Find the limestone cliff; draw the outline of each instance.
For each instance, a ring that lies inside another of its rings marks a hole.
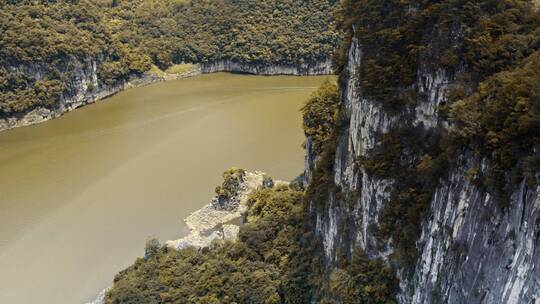
[[[201,64],[202,72],[204,73],[221,72],[236,72],[260,75],[294,75],[298,76],[317,75],[324,75],[333,73],[331,61],[329,60],[319,62],[294,65],[283,64],[267,65],[252,63],[241,63],[229,60],[222,60],[220,61]]]
[[[413,86],[422,97],[412,109],[400,112],[390,112],[384,109],[381,103],[364,94],[361,69],[365,49],[353,32],[348,48],[345,65],[341,78],[341,112],[344,123],[339,127],[332,174],[333,181],[339,193],[330,191],[322,205],[311,202],[315,229],[323,245],[326,266],[330,271],[335,267],[340,254],[350,255],[360,247],[372,258],[381,257],[393,265],[400,280],[400,293],[396,296],[399,303],[540,303],[540,189],[538,182],[540,175],[536,172],[536,185],[531,187],[522,179],[508,189],[510,199],[507,208],[498,208],[492,193],[473,181],[468,175],[472,169],[487,170],[491,164],[486,157],[462,150],[440,178],[429,200],[429,205],[419,224],[421,234],[414,244],[419,255],[411,270],[405,270],[389,258],[395,252],[390,239],[382,240],[379,234],[382,210],[389,205],[392,193],[401,181],[391,177],[382,177],[372,173],[358,160],[369,156],[370,152],[379,145],[384,135],[403,125],[424,130],[447,130],[448,122],[438,114],[437,108],[448,101],[449,87],[457,81],[452,73],[442,67],[429,67],[429,59],[421,57],[416,67],[417,76]],[[308,137],[305,172],[306,184],[310,183],[320,155],[315,154]],[[401,155],[404,160],[421,156]],[[424,39],[436,39],[425,34]]]

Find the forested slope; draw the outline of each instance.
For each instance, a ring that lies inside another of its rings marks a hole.
[[[540,297],[540,174],[540,14],[529,0],[489,0],[407,1],[351,0],[344,2],[338,17],[341,28],[347,35],[335,60],[340,72],[339,86],[325,83],[303,108],[307,155],[303,189],[298,187],[282,191],[295,193],[297,201],[285,196],[256,194],[250,210],[255,220],[242,228],[239,242],[196,251],[172,252],[164,249],[154,258],[142,260],[118,275],[107,299],[110,303],[139,303],[131,299],[151,290],[157,303],[167,303],[179,299],[189,303],[209,302],[272,303],[536,303]],[[256,205],[273,207],[266,210],[286,210],[279,219],[291,225],[268,224]],[[228,289],[230,282],[238,282],[249,277],[253,284]],[[207,277],[202,269],[223,269]],[[301,213],[302,222],[289,221]],[[196,283],[187,283],[188,272]],[[222,260],[229,266],[214,266]],[[294,213],[284,206],[296,206]]]
[[[333,0],[287,1],[223,1],[135,0],[19,1],[1,0],[0,9],[0,120],[23,115],[31,111],[41,110],[38,114],[49,115],[46,110],[61,112],[99,98],[112,92],[131,78],[157,67],[164,70],[174,64],[187,63],[210,63],[222,60],[262,66],[283,65],[292,66],[315,64],[328,60],[339,39],[333,24],[332,12],[335,4]]]

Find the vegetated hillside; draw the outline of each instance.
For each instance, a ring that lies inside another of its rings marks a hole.
[[[293,64],[322,61],[329,58],[338,42],[338,37],[332,23],[332,13],[336,0],[286,1],[279,0],[257,1],[250,0],[218,1],[199,0],[169,1],[131,0],[133,1],[118,1],[118,5],[111,11],[109,22],[118,38],[133,47],[139,47],[149,54],[158,66],[167,67],[173,63],[186,62],[211,62],[224,59],[245,63],[278,64]]]
[[[248,217],[251,222],[241,227],[238,242],[216,243],[210,247],[201,250],[192,248],[177,250],[159,246],[155,241],[147,244],[145,258],[140,258],[131,266],[118,274],[115,278],[113,288],[106,294],[105,303],[198,303],[202,304],[223,303],[283,303],[283,299],[294,299],[286,303],[306,303],[309,299],[310,287],[308,278],[309,274],[310,260],[309,252],[312,246],[313,234],[307,233],[304,227],[306,215],[304,192],[285,186],[277,186],[273,188],[263,188],[255,191],[250,195]]]
[[[88,93],[119,84],[128,80],[130,76],[139,75],[151,69],[153,64],[165,69],[176,63],[202,63],[226,59],[241,63],[251,63],[263,65],[317,63],[328,59],[337,44],[338,36],[333,26],[332,12],[334,5],[333,0],[287,1],[226,1],[130,0],[20,1],[0,0],[0,117],[8,117],[40,107],[54,107],[61,100]]]
[[[540,151],[540,14],[533,6],[533,1],[469,1],[461,0],[439,1],[392,1],[358,0],[343,2],[340,21],[348,37],[336,60],[341,69],[341,114],[337,123],[339,127],[327,155],[310,149],[307,164],[319,162],[314,168],[306,168],[312,191],[318,195],[313,198],[316,228],[324,247],[330,281],[341,268],[347,268],[358,246],[372,259],[385,258],[401,281],[395,300],[401,303],[527,303],[540,298],[538,281],[540,201],[539,193]],[[330,296],[345,301],[355,289],[330,290]],[[333,284],[348,286],[349,278],[341,278]]]
[[[313,220],[309,205],[312,192],[305,191],[301,183],[295,182],[288,186],[281,186],[262,188],[252,192],[248,201],[247,223],[241,226],[238,242],[215,242],[211,247],[200,249],[190,248],[175,250],[151,241],[147,244],[145,257],[137,259],[133,265],[119,273],[114,279],[114,284],[105,297],[106,304],[180,303],[309,303],[320,288],[351,292],[343,303],[355,303],[361,299],[370,298],[371,303],[388,303],[398,286],[395,275],[382,259],[371,259],[361,250],[356,251],[347,269],[341,269],[333,275],[332,283],[325,279],[321,244],[313,233]],[[316,139],[319,148],[327,148],[336,129],[335,121],[339,113],[337,109],[339,101],[337,87],[334,83],[326,82],[311,96],[303,110],[305,132]],[[345,283],[338,280],[347,279]]]
[[[533,303],[539,299],[540,224],[540,15],[529,0],[474,1],[454,0],[436,2],[416,1],[345,0],[339,16],[340,26],[349,34],[335,60],[341,71],[339,88],[327,82],[312,96],[303,109],[307,153],[304,189],[281,189],[282,193],[294,192],[297,197],[295,212],[290,211],[291,200],[267,189],[250,208],[252,222],[242,228],[239,243],[214,246],[194,253],[191,249],[178,252],[163,249],[155,259],[138,260],[136,264],[118,275],[108,298],[109,303],[137,303],[136,298],[151,290],[157,303],[182,302],[301,303]],[[301,213],[302,224],[268,225],[258,205],[282,211],[279,222]],[[234,283],[250,277],[251,284]],[[218,261],[226,261],[226,265],[215,266]]]

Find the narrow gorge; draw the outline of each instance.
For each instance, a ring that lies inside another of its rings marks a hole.
[[[105,299],[105,303],[123,303],[132,296],[143,294],[159,302],[324,303],[540,303],[540,199],[539,195],[540,67],[540,15],[532,1],[441,1],[343,1],[337,20],[346,38],[334,58],[339,74],[338,86],[326,82],[303,107],[306,156],[304,173],[285,190],[255,190],[248,201],[247,216],[236,243],[218,242],[193,256],[183,250],[178,253],[163,249],[153,257],[141,260],[116,277],[115,284]],[[303,193],[303,202],[260,195],[259,191]],[[196,268],[189,278],[177,272],[167,259],[179,264],[190,263]],[[280,210],[301,207],[301,220]],[[200,269],[225,269],[209,279]],[[169,270],[153,273],[145,269],[158,266]],[[157,287],[144,288],[142,278]],[[248,277],[255,283],[248,284],[240,279]]]
[[[0,196],[13,202],[32,201],[36,210],[43,201],[54,207],[40,212],[61,221],[20,228],[20,244],[10,241],[0,256],[0,267],[18,279],[35,268],[47,269],[44,261],[27,258],[34,240],[50,234],[52,244],[108,243],[95,254],[78,254],[77,269],[100,268],[99,279],[73,286],[94,304],[146,304],[169,303],[218,304],[540,304],[540,2],[536,0],[308,0],[230,0],[22,1],[0,0],[0,30],[7,34],[0,37],[0,131],[44,121],[125,90],[106,103],[88,107],[37,128],[24,128],[0,134],[2,168]],[[52,266],[73,257],[46,243]],[[85,214],[94,217],[86,238],[63,228],[84,225]],[[61,303],[76,298],[55,287],[47,297]],[[160,232],[137,251],[133,249],[149,228]],[[24,288],[6,275],[0,277],[0,289],[10,283],[15,291]],[[5,208],[27,216],[32,208],[11,203]],[[58,271],[65,283],[77,275]],[[20,292],[9,290],[9,301],[20,298]],[[201,199],[216,185],[210,202]],[[104,252],[114,256],[115,262],[107,265]],[[49,187],[63,190],[44,196]],[[55,203],[58,192],[65,205]],[[85,166],[69,167],[82,159]],[[217,170],[228,168],[219,180]],[[115,243],[126,242],[128,250]]]

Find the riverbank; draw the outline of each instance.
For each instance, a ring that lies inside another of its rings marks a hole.
[[[270,188],[281,185],[288,185],[288,183],[283,181],[274,181],[265,173],[260,171],[248,172],[241,169],[231,168],[223,174],[224,181],[220,189],[226,188],[227,196],[223,197],[219,195],[214,196],[208,204],[190,214],[184,221],[189,229],[188,235],[179,239],[166,241],[165,245],[176,250],[180,250],[189,247],[202,248],[210,246],[214,241],[234,241],[237,239],[241,224],[245,222],[244,218],[248,208],[248,200],[251,193],[260,188]],[[100,292],[94,301],[86,303],[89,304],[104,304],[107,291],[112,287],[108,287]]]
[[[7,130],[36,124],[60,117],[64,114],[79,108],[105,99],[121,91],[131,88],[144,86],[159,82],[182,79],[208,73],[224,72],[241,73],[269,76],[281,75],[304,76],[331,75],[333,72],[330,60],[310,64],[288,65],[283,64],[273,65],[267,65],[252,63],[240,63],[229,60],[222,60],[211,63],[178,65],[166,71],[162,71],[155,67],[151,70],[141,75],[134,75],[127,81],[108,86],[98,87],[95,62],[88,73],[79,73],[83,75],[72,84],[76,92],[71,96],[62,99],[60,103],[52,107],[38,107],[30,111],[9,117],[0,118],[0,132]]]
[[[11,117],[0,118],[0,132],[14,128],[28,126],[47,121],[61,116],[66,113],[87,105],[103,100],[126,89],[144,86],[159,82],[174,80],[195,76],[201,74],[201,69],[199,65],[189,65],[188,68],[178,73],[169,73],[156,68],[141,75],[134,75],[127,81],[110,86],[103,86],[96,89],[91,89],[91,87],[97,87],[97,77],[94,73],[87,77],[80,77],[73,86],[76,88],[76,92],[73,96],[63,99],[59,104],[54,107],[38,107],[26,113],[21,113]]]
[[[177,239],[190,233],[182,220],[208,203],[216,185],[221,183],[220,173],[232,165],[253,171],[260,168],[279,179],[291,180],[302,170],[304,155],[301,144],[304,139],[300,109],[311,93],[330,76],[308,77],[275,76],[269,77],[222,73],[213,73],[126,90],[91,106],[81,108],[62,117],[45,123],[0,133],[0,177],[4,219],[0,224],[0,268],[3,274],[0,278],[0,303],[22,304],[43,302],[60,304],[83,303],[94,299],[100,290],[111,284],[113,277],[143,254],[145,240],[152,235],[163,241]],[[56,276],[54,281],[49,280],[51,272]]]
[[[182,238],[175,240],[170,240],[166,242],[166,246],[179,250],[188,247],[195,247],[199,248],[208,247],[214,240],[231,241],[236,240],[241,224],[244,220],[242,218],[247,211],[247,204],[249,196],[253,191],[261,187],[272,187],[276,184],[283,185],[289,184],[281,181],[274,181],[267,176],[264,172],[257,171],[253,172],[248,172],[238,169],[230,169],[241,172],[241,176],[233,184],[228,198],[224,200],[218,196],[214,196],[211,200],[211,202],[189,215],[184,221],[189,229],[189,234]],[[225,181],[222,187],[227,183]]]

